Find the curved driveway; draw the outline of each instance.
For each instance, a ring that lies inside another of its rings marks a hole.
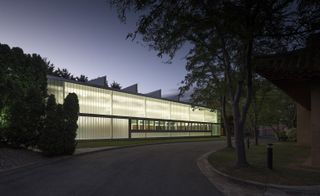
[[[6,175],[0,176],[0,195],[39,195],[43,196],[54,195],[104,195],[145,196],[165,195],[180,196],[222,195],[208,180],[201,172],[197,166],[196,159],[203,154],[209,151],[219,148],[224,145],[224,141],[213,141],[211,142],[197,142],[151,145],[143,146],[106,151],[74,157],[47,165],[33,168],[25,169]]]

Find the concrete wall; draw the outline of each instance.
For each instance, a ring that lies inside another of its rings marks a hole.
[[[311,111],[310,111],[298,104],[297,105],[297,136],[298,144],[303,146],[307,146],[311,147],[311,163],[307,163],[312,165],[310,166],[320,167],[320,87],[314,87],[312,88],[311,89]]]
[[[311,146],[311,131],[310,120],[311,112],[299,104],[297,104],[297,139],[298,145],[305,146]]]
[[[311,93],[311,134],[310,134],[312,138],[311,153],[311,165],[314,166],[320,167],[320,88],[319,86],[315,88],[312,88]]]

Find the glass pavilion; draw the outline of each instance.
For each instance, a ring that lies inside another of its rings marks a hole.
[[[162,98],[157,98],[137,93],[127,92],[123,90],[117,90],[94,84],[78,82],[64,79],[52,76],[48,76],[48,94],[54,94],[58,103],[62,104],[65,97],[70,93],[76,93],[79,99],[80,111],[78,122],[77,139],[80,140],[103,139],[138,138],[173,137],[206,136],[220,136],[220,124],[218,120],[217,112],[204,107],[193,107],[189,104]]]

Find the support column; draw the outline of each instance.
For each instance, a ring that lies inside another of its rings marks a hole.
[[[297,102],[297,141],[298,145],[303,146],[311,146],[311,123],[311,112],[299,104]]]
[[[320,167],[320,120],[320,87],[316,87],[311,89],[311,128],[312,136],[311,155],[311,162],[312,166]]]

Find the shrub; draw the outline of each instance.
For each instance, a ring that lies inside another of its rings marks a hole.
[[[36,145],[39,134],[39,130],[41,129],[45,97],[47,93],[47,77],[46,79],[47,66],[46,62],[38,55],[34,54],[33,55],[25,54],[21,48],[11,48],[6,45],[0,44],[0,94],[0,110],[1,112],[5,111],[6,121],[6,127],[2,127],[1,139],[14,147],[27,147]]]
[[[44,123],[44,128],[41,133],[38,145],[39,149],[47,156],[68,155],[73,154],[75,150],[76,144],[76,139],[75,141],[77,126],[77,122],[79,110],[79,107],[77,95],[71,92],[66,98],[63,105],[59,104],[57,106],[54,95],[50,95],[47,102],[46,113],[46,117]]]
[[[277,137],[278,141],[287,141],[288,139],[288,135],[287,137],[286,131],[279,131],[275,133],[276,135],[276,139]]]
[[[296,128],[291,128],[293,129],[289,129],[287,132],[288,140],[291,141],[296,142],[297,140],[297,132]]]
[[[69,93],[65,99],[64,101],[63,108],[65,118],[64,137],[64,153],[67,154],[73,154],[75,150],[76,144],[76,139],[75,141],[76,135],[76,131],[78,127],[77,123],[78,119],[79,107],[78,98],[76,94],[74,93]]]
[[[31,87],[27,92],[25,97],[17,98],[14,102],[9,108],[8,114],[9,116],[8,128],[4,129],[3,136],[6,141],[13,147],[23,147],[27,148],[31,146],[32,147],[36,145],[40,130],[42,129],[41,124],[42,116],[44,112],[44,105],[42,97],[39,95],[39,91]]]
[[[3,107],[3,108],[0,112],[0,141],[1,143],[5,143],[4,134],[5,130],[8,128],[7,109],[8,109],[7,107]]]
[[[50,95],[47,102],[46,111],[46,117],[45,117],[43,130],[41,131],[39,139],[38,144],[39,149],[46,155],[48,156],[52,156],[62,154],[61,146],[63,145],[59,144],[60,141],[61,143],[61,130],[59,130],[60,123],[64,124],[63,123],[63,119],[59,114],[59,113],[63,113],[61,110],[61,105],[59,111],[58,108],[59,108],[56,102],[54,95]]]

